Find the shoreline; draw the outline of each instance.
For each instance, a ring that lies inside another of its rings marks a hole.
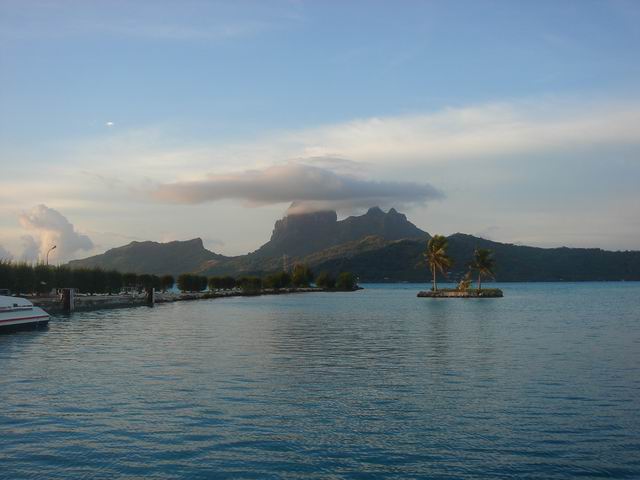
[[[475,289],[471,289],[464,291],[453,289],[443,289],[435,291],[432,290],[428,291],[422,291],[418,292],[417,297],[426,298],[501,298],[504,296],[502,290],[495,288],[483,289],[479,290]]]
[[[156,304],[235,297],[255,297],[259,296],[325,292],[330,293],[353,292],[363,288],[359,287],[353,290],[345,291],[312,287],[304,287],[296,288],[292,287],[280,289],[264,289],[256,292],[248,291],[234,290],[211,292],[154,292],[153,299],[150,303],[148,294],[124,295],[119,294],[115,295],[98,294],[94,295],[75,295],[74,300],[74,307],[72,312],[65,311],[62,298],[56,297],[27,297],[34,305],[43,309],[51,315],[112,309],[128,308],[142,306],[152,306]]]

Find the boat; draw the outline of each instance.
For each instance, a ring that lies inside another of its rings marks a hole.
[[[47,325],[50,319],[50,315],[40,308],[34,305],[28,300],[20,297],[0,296],[0,331],[12,330],[23,328],[32,328]]]

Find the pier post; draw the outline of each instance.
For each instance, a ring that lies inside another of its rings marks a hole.
[[[63,288],[62,291],[62,305],[64,313],[71,313],[74,311],[75,307],[74,289],[70,288]]]
[[[155,302],[155,289],[153,288],[147,288],[146,291],[146,302],[149,306],[153,306]]]

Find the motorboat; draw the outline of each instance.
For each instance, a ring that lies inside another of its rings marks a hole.
[[[42,309],[34,305],[28,300],[20,297],[4,296],[0,296],[0,331],[11,329],[34,327],[47,325],[51,316]]]

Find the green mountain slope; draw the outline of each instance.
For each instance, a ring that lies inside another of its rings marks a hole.
[[[205,265],[196,272],[208,276],[232,275],[236,276],[243,275],[262,275],[290,267],[296,263],[304,263],[314,268],[331,260],[337,259],[348,258],[370,251],[375,251],[387,245],[391,242],[379,236],[369,236],[358,240],[341,244],[303,256],[296,257],[282,256],[263,257],[253,254],[227,258],[210,265]]]
[[[320,212],[287,216],[276,223],[271,239],[255,252],[235,257],[226,257],[206,250],[200,239],[171,243],[136,242],[87,259],[70,262],[71,267],[95,267],[154,274],[194,272],[206,275],[261,275],[288,268],[297,262],[306,263],[316,272],[327,271],[336,274],[341,271],[353,271],[363,281],[429,281],[430,275],[423,256],[429,234],[418,228],[393,209],[386,213],[374,206],[367,214],[338,221],[336,212]],[[557,248],[546,249],[495,242],[457,232],[449,237],[449,251],[455,262],[448,277],[454,281],[464,275],[475,248],[488,248],[493,251],[496,261],[496,281],[575,281],[598,280],[640,280],[640,251],[613,252],[597,249]]]
[[[568,248],[564,247],[548,249],[500,243],[459,233],[449,236],[449,252],[455,262],[448,276],[451,280],[456,281],[466,272],[475,248],[488,248],[493,251],[496,261],[496,280],[508,282],[513,281],[589,281],[640,280],[640,251],[614,252],[597,249]],[[330,259],[315,266],[317,271],[325,270],[334,273],[344,270],[352,271],[360,276],[361,281],[381,282],[386,281],[430,281],[430,274],[423,255],[427,243],[413,240],[405,240],[390,243],[377,250],[368,251],[349,257]]]
[[[177,274],[199,270],[205,265],[212,266],[226,257],[212,252],[204,248],[201,238],[197,238],[186,241],[176,241],[165,243],[161,243],[149,241],[141,242],[133,242],[125,246],[111,249],[103,254],[69,262],[70,268],[93,267],[99,267],[105,269],[114,269],[124,272],[159,274]]]

